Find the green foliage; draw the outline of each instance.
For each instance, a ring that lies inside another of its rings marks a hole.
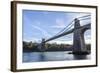
[[[45,45],[45,49],[48,49],[45,51],[72,51],[73,47],[72,49],[72,45],[67,44],[63,44],[51,43],[46,43]],[[26,51],[39,51],[39,47],[38,49],[39,46],[39,43],[35,42],[27,42],[23,41],[23,50]],[[91,45],[90,44],[86,44],[87,51],[88,49],[90,52],[91,48]]]

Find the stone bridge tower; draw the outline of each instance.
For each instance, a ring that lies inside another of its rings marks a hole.
[[[80,27],[80,19],[79,21],[76,17],[74,25],[74,29],[76,29],[74,32],[73,41],[73,53],[78,54],[83,54],[87,53],[87,51],[84,38],[84,34],[85,30],[83,29],[77,29],[78,28]]]

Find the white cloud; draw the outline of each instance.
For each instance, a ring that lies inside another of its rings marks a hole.
[[[91,42],[91,40],[90,39],[86,39],[85,42],[86,44],[90,44]]]
[[[66,17],[71,17],[72,19],[73,21],[73,19],[85,16],[90,15],[90,13],[80,13],[80,12],[76,14],[70,14],[66,13]],[[73,15],[73,16],[72,17],[72,15]]]
[[[41,39],[33,37],[29,38],[31,37],[23,39],[23,41],[24,41],[31,42],[29,41],[35,42],[39,42]]]
[[[26,36],[28,34],[25,32],[24,31],[23,36]]]
[[[86,38],[90,39],[91,37],[91,35],[86,35]]]
[[[63,19],[59,18],[61,19],[57,19],[55,20],[56,24],[53,26],[51,27],[56,28],[62,28],[66,27],[66,25]]]
[[[37,29],[37,30],[41,31],[42,34],[46,37],[51,37],[51,36],[48,32],[41,28],[35,25],[32,26],[32,27]]]
[[[39,25],[42,24],[38,21],[34,21],[35,25]]]
[[[41,28],[39,26],[36,26],[36,25],[40,25],[41,23],[37,20],[33,22],[32,19],[29,18],[25,15],[25,18],[24,19],[25,21],[27,21],[26,23],[29,24],[29,26],[34,28],[42,32],[39,32],[43,34],[43,36],[45,38],[45,37],[51,37],[51,35],[47,31]],[[31,41],[33,40],[34,41],[34,38],[29,37],[29,38],[24,38],[24,40]],[[24,32],[24,34],[23,34],[25,36],[27,33]],[[39,40],[35,38],[35,40]],[[35,33],[37,33],[36,31]],[[35,25],[34,24],[35,24]],[[33,32],[33,31],[32,32]],[[32,33],[33,34],[33,33]]]
[[[53,40],[48,43],[52,43],[63,44],[73,44],[73,41],[63,41],[65,40],[61,41],[57,40]]]
[[[84,18],[80,18],[78,17],[81,17],[86,16],[91,14],[89,13],[82,13],[72,14],[74,15],[66,13],[66,18],[69,23],[71,23],[68,21],[71,21],[75,19],[76,18],[78,18],[80,19],[79,20]],[[81,26],[82,26],[92,21],[89,19],[88,21],[88,19],[86,20],[81,20],[80,22]],[[90,19],[90,16],[89,17]],[[68,20],[68,18],[69,18],[69,19]],[[73,19],[70,19],[71,18]]]
[[[61,41],[57,40],[59,41],[54,40],[49,42],[49,43],[53,43],[62,44],[73,44],[73,40],[69,41]],[[86,39],[85,42],[86,44],[90,44],[91,42],[91,40],[90,39]]]
[[[91,42],[91,35],[86,35],[85,38],[85,42],[86,44],[90,44]]]

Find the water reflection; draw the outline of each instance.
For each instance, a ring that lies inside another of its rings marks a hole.
[[[71,60],[79,60],[86,59],[90,59],[90,55],[78,55],[68,54],[68,50],[67,52],[65,51],[63,52],[35,52],[23,53],[23,62],[39,62],[43,61],[41,62],[46,61],[58,61]]]
[[[40,52],[40,56],[39,61],[45,61],[45,52]]]
[[[87,55],[73,55],[75,60],[87,59]]]

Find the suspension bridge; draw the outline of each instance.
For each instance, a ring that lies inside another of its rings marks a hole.
[[[85,25],[81,26],[80,21],[86,20],[90,20],[91,19],[91,15],[86,15],[84,16],[83,16],[76,18],[73,20],[72,21],[72,22],[68,24],[68,25],[55,35],[50,38],[46,39],[42,39],[42,41],[40,45],[39,46],[39,50],[41,51],[45,51],[46,49],[45,48],[45,44],[48,42],[53,40],[64,36],[69,34],[73,33],[73,48],[72,53],[75,54],[88,54],[91,52],[87,50],[86,47],[84,36],[85,31],[91,29],[91,23],[89,22],[90,23],[85,23]]]

